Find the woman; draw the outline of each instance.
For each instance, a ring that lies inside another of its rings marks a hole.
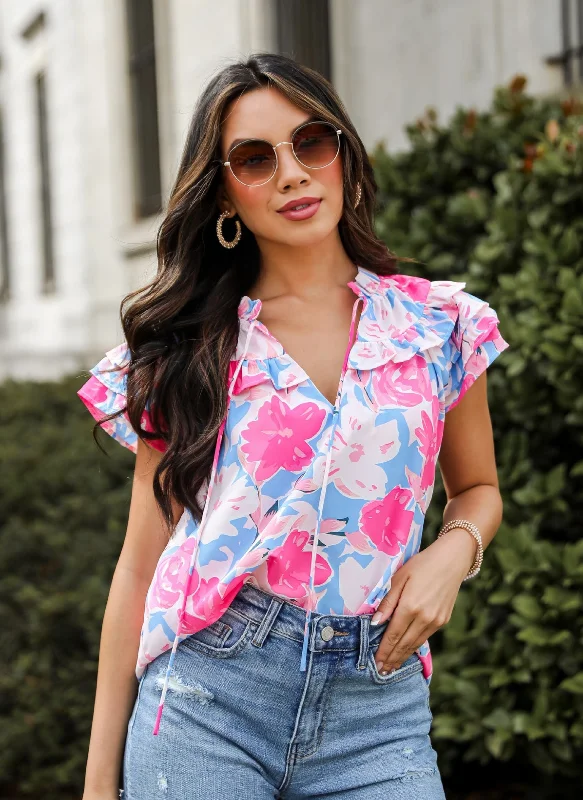
[[[78,395],[107,432],[137,455],[126,537],[112,583],[103,626],[94,718],[86,772],[85,800],[116,798],[121,762],[125,800],[205,798],[444,798],[442,783],[430,737],[429,685],[432,669],[428,637],[449,620],[461,583],[478,573],[483,552],[499,527],[502,513],[486,392],[486,368],[506,347],[493,308],[464,290],[465,283],[407,276],[373,230],[375,182],[367,154],[335,91],[322,76],[280,55],[258,54],[224,68],[208,85],[196,107],[158,241],[159,269],[154,281],[122,302],[123,341],[98,363]],[[448,497],[443,527],[436,541],[419,553],[424,517],[431,498],[438,454]]]

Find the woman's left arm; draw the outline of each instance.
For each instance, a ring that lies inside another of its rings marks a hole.
[[[397,668],[438,629],[449,622],[456,599],[463,580],[472,566],[477,552],[477,543],[467,530],[454,528],[412,557],[394,574],[389,591],[379,605],[380,623],[391,617],[375,656],[379,670],[389,672]],[[492,429],[487,396],[487,379],[485,369],[461,399],[445,416],[444,431],[438,461],[447,497],[443,518],[443,524],[453,519],[467,519],[479,527],[484,551],[495,536],[502,520],[503,507],[498,482]]]

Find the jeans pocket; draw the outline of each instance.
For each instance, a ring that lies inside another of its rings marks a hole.
[[[256,628],[257,624],[231,608],[227,608],[221,618],[198,631],[189,635],[180,642],[180,647],[184,649],[199,652],[215,658],[227,658],[241,652],[250,642]]]
[[[383,676],[378,670],[375,659],[376,652],[380,644],[370,646],[368,659],[369,673],[374,683],[386,685],[398,682],[418,672],[422,671],[423,667],[421,660],[416,652],[407,658],[398,669],[393,672]]]

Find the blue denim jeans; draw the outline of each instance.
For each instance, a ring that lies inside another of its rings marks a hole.
[[[310,798],[357,800],[445,800],[436,754],[430,742],[431,713],[428,687],[416,652],[393,673],[382,677],[373,658],[388,622],[370,628],[371,615],[356,616],[311,614],[307,671],[299,670],[306,611],[248,584],[244,584],[225,613],[214,623],[181,641],[177,649],[158,736],[152,734],[170,652],[158,656],[143,673],[128,726],[123,763],[123,800],[212,800],[223,798],[306,800]]]

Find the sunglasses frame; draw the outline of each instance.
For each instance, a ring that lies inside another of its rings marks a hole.
[[[239,142],[230,149],[227,155],[227,160],[220,163],[224,166],[229,168],[234,178],[243,185],[252,188],[264,185],[270,181],[276,173],[278,168],[278,157],[276,148],[282,144],[290,144],[292,148],[292,152],[297,161],[304,167],[308,169],[321,169],[326,167],[333,163],[340,153],[340,135],[344,132],[340,129],[335,129],[332,123],[325,120],[312,120],[300,125],[292,131],[291,139],[304,127],[315,124],[325,124],[331,127],[336,132],[338,145],[336,154],[332,160],[326,164],[320,167],[310,167],[302,162],[298,157],[291,141],[282,141],[274,145],[270,141],[254,137]],[[238,147],[249,142],[255,141],[261,142],[267,144],[273,149],[275,157],[275,166],[272,174],[267,180],[261,183],[248,184],[240,180],[235,174],[231,166],[230,159],[231,153]]]

